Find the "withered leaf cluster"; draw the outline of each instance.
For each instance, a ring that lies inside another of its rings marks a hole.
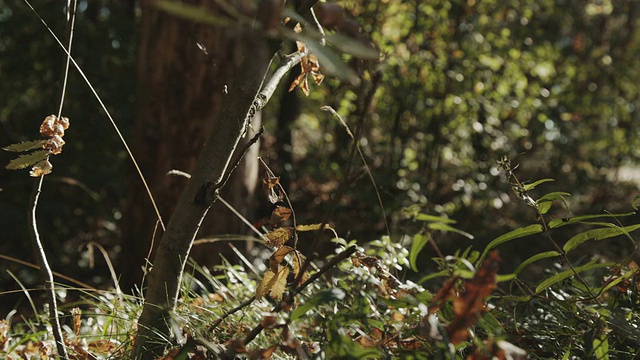
[[[63,139],[65,132],[69,127],[69,119],[65,117],[58,117],[54,115],[50,115],[45,118],[40,127],[40,134],[48,139],[42,140],[28,141],[10,145],[2,149],[7,151],[18,152],[23,152],[32,151],[28,153],[20,155],[19,157],[9,162],[6,168],[10,170],[14,170],[23,169],[30,166],[32,167],[30,173],[31,177],[39,177],[51,173],[53,167],[49,160],[49,155],[56,155],[60,154],[65,143]]]

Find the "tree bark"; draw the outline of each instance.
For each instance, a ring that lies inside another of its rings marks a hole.
[[[198,162],[187,168],[193,170],[158,246],[149,276],[143,311],[138,323],[138,330],[133,357],[143,359],[155,359],[164,349],[167,339],[171,338],[170,327],[171,316],[176,304],[181,276],[194,239],[210,206],[195,200],[203,189],[211,190],[207,197],[212,199],[216,185],[228,166],[228,160],[237,146],[246,127],[245,119],[259,89],[273,52],[265,39],[256,33],[240,32],[233,34],[221,34],[221,30],[203,29],[178,19],[173,19],[151,7],[151,0],[143,2],[143,15],[141,51],[158,57],[171,56],[161,52],[173,52],[177,62],[175,72],[171,72],[168,66],[148,65],[158,69],[148,74],[153,77],[167,77],[168,87],[150,88],[147,100],[156,105],[158,109],[150,114],[145,125],[152,134],[161,125],[175,130],[174,134],[188,132],[187,150],[178,146],[178,138],[159,138],[154,140],[164,145],[155,144],[162,153],[155,156],[157,169],[149,169],[160,178],[168,169],[167,162],[184,157],[186,151],[193,152],[198,150],[198,134],[207,131],[209,135]],[[195,42],[212,41],[230,52],[213,53],[214,57],[203,65],[197,61],[203,61],[202,54],[189,46],[197,47]],[[223,109],[215,122],[210,111],[213,106]],[[193,92],[210,94],[209,97],[192,97]],[[192,74],[193,78],[183,78],[182,73]],[[235,65],[234,56],[238,56],[239,67]],[[153,43],[165,43],[164,48]],[[168,180],[183,182],[181,178]],[[181,183],[173,185],[181,190]],[[198,34],[199,38],[194,39],[192,34]],[[193,84],[187,79],[194,79]]]
[[[134,133],[133,150],[150,187],[166,225],[187,182],[185,177],[166,175],[171,170],[179,170],[189,173],[193,171],[199,153],[218,118],[222,107],[225,88],[229,86],[237,66],[247,54],[236,44],[241,43],[239,29],[222,29],[194,23],[175,17],[157,9],[152,0],[146,0],[141,2],[142,14],[138,55],[138,110]],[[163,234],[162,227],[158,224],[154,238],[157,217],[143,185],[136,174],[130,180],[131,188],[125,208],[123,226],[123,247],[121,261],[121,287],[127,291],[141,285],[143,274],[142,268],[147,260],[153,259],[158,242]],[[223,197],[242,213],[248,213],[251,208],[251,199],[256,184],[258,166],[256,156],[247,156],[223,193]],[[216,204],[216,216],[203,221],[200,234],[204,236],[223,233],[241,233],[246,231],[241,222],[227,210]],[[199,248],[198,260],[210,265],[217,260],[222,244]],[[213,0],[198,0],[203,7],[214,13],[218,13]]]

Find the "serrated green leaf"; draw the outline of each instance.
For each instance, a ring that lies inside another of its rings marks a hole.
[[[541,179],[534,182],[530,184],[524,184],[523,186],[523,190],[525,191],[529,191],[533,189],[543,183],[556,181],[554,179],[546,178],[545,179]]]
[[[481,265],[489,251],[498,246],[506,242],[534,234],[540,233],[544,230],[540,224],[534,224],[525,227],[514,230],[499,237],[490,242],[485,249],[476,264]]]
[[[15,159],[10,161],[8,165],[6,165],[6,169],[13,170],[17,170],[26,168],[46,159],[49,153],[47,150],[38,150],[40,151],[35,151],[28,154],[24,154]]]
[[[427,225],[430,229],[434,230],[438,230],[446,232],[452,232],[457,233],[470,239],[474,239],[474,236],[468,233],[450,226],[446,224],[442,223],[431,223]]]
[[[611,227],[605,228],[593,229],[585,231],[574,236],[564,245],[563,250],[567,253],[586,241],[592,240],[597,241],[621,235],[627,235],[631,232],[640,228],[640,224],[623,227],[619,227],[613,224],[609,224],[603,223]]]
[[[537,254],[533,256],[532,256],[523,262],[514,270],[514,274],[517,276],[524,268],[537,261],[543,259],[552,257],[556,257],[561,255],[559,252],[555,251],[547,251],[549,252],[545,252]]]
[[[420,233],[413,236],[411,247],[409,254],[409,258],[410,266],[413,271],[418,271],[416,262],[418,255],[423,248],[428,242],[430,239],[430,235],[426,234],[420,234]]]
[[[346,294],[342,289],[337,289],[333,288],[335,289],[326,290],[316,294],[301,304],[295,309],[291,312],[290,320],[294,321],[299,318],[306,314],[307,311],[320,305],[330,303],[328,302],[343,300]]]
[[[44,147],[42,146],[48,141],[46,140],[37,140],[33,141],[27,141],[15,144],[12,144],[7,146],[3,148],[3,150],[13,152],[22,152],[40,148]]]
[[[588,220],[600,218],[614,218],[625,217],[630,216],[636,214],[633,212],[627,212],[629,213],[611,214],[595,214],[578,216],[570,218],[557,219],[551,220],[548,224],[549,228],[553,229],[558,228],[563,226],[582,222]]]
[[[555,284],[578,273],[599,268],[607,267],[615,265],[612,263],[596,263],[592,262],[583,266],[575,267],[572,271],[572,269],[567,270],[557,274],[547,279],[542,282],[536,287],[535,294],[537,294]]]
[[[415,215],[415,220],[429,222],[437,222],[449,224],[455,224],[456,222],[457,221],[447,218],[438,216],[430,215],[422,213],[419,213]]]

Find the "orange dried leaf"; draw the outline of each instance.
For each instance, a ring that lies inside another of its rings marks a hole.
[[[50,115],[46,117],[41,125],[40,130],[39,130],[41,135],[46,137],[50,137],[56,134],[55,130],[54,129],[57,117],[54,115]]]
[[[73,320],[73,330],[76,337],[79,336],[81,325],[81,316],[82,312],[80,308],[76,307],[72,308],[70,313],[71,313]]]
[[[269,289],[270,284],[275,277],[276,272],[269,270],[267,270],[264,274],[262,279],[256,290],[256,299],[261,299],[264,295],[268,295],[270,288]]]
[[[276,300],[280,300],[286,288],[287,282],[287,278],[290,271],[289,267],[285,266],[286,267],[279,266],[277,272],[274,272],[270,270],[266,271],[263,278],[258,287],[256,291],[256,299],[259,299],[266,295],[267,295]]]
[[[298,225],[296,226],[296,230],[302,232],[313,231],[317,231],[322,229],[323,228],[323,224],[319,223],[317,224],[302,225]],[[325,229],[329,227],[325,225]]]
[[[51,163],[47,160],[44,160],[39,162],[34,165],[33,166],[30,172],[30,176],[35,177],[39,177],[51,173],[53,167]]]
[[[49,139],[48,139],[44,145],[44,148],[54,155],[60,154],[65,143],[65,142],[60,135],[55,134]]]
[[[273,248],[279,248],[285,244],[293,234],[293,228],[289,227],[282,227],[274,230],[266,234],[265,236],[268,240],[267,245]]]
[[[468,328],[474,325],[482,313],[486,311],[485,304],[485,299],[492,294],[496,287],[496,278],[499,260],[499,256],[497,251],[492,251],[481,267],[476,273],[473,279],[465,283],[465,291],[454,300],[453,307],[455,317],[451,323],[446,328],[451,343],[456,344],[468,339],[469,335]]]
[[[269,292],[270,297],[277,300],[281,299],[286,289],[287,281],[288,276],[290,271],[289,267],[284,267],[277,273]]]
[[[287,255],[292,252],[296,250],[288,246],[283,246],[277,250],[271,255],[270,260],[270,269],[275,272],[278,271],[278,267],[282,262],[286,256]]]
[[[270,218],[270,225],[276,227],[274,226],[279,226],[290,218],[292,214],[292,210],[286,207],[282,206],[277,206],[273,211]]]

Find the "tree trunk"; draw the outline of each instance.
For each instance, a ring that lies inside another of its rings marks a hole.
[[[142,170],[163,181],[154,185],[153,189],[170,189],[155,192],[165,217],[169,213],[175,193],[183,192],[160,239],[149,275],[143,311],[138,323],[138,330],[133,357],[152,360],[161,354],[171,336],[171,315],[176,305],[180,281],[193,241],[216,194],[220,179],[229,166],[229,160],[237,146],[246,127],[247,112],[252,107],[273,53],[263,36],[250,31],[212,29],[173,18],[152,7],[153,0],[143,1],[143,13],[140,52],[141,109],[137,130],[142,146],[158,149],[140,160],[151,166]],[[191,171],[191,179],[166,177],[165,173],[173,168]],[[140,224],[154,222],[150,212],[133,214],[144,217],[137,220]],[[230,212],[212,213],[212,217],[217,220]],[[192,155],[201,149],[202,153],[196,163]],[[210,56],[205,55],[196,43],[203,44]],[[138,202],[144,202],[144,194],[140,193],[135,195]],[[206,8],[212,8],[214,1],[205,1]],[[145,239],[131,239],[132,243],[141,244]],[[205,147],[203,134],[208,134]]]
[[[151,0],[144,0],[142,4],[142,16],[138,56],[138,110],[133,143],[134,152],[154,196],[165,225],[172,214],[180,194],[184,191],[187,181],[185,177],[167,174],[171,169],[191,173],[194,169],[197,157],[219,116],[226,87],[230,86],[236,68],[246,55],[238,44],[239,30],[214,28],[174,17],[156,8]],[[122,286],[126,291],[141,285],[142,268],[147,258],[152,259],[163,232],[159,223],[154,237],[157,218],[143,185],[136,174],[131,180],[131,189],[125,209],[122,261]],[[244,162],[222,193],[223,197],[242,212],[247,213],[252,208],[250,203],[257,179],[257,157],[245,156]],[[204,221],[200,230],[200,237],[223,233],[241,233],[247,230],[236,217],[216,203],[215,216]],[[198,260],[210,265],[218,260],[220,250],[228,247],[220,243],[198,248]],[[205,7],[216,14],[215,1],[198,0]],[[148,256],[154,242],[153,253]]]

